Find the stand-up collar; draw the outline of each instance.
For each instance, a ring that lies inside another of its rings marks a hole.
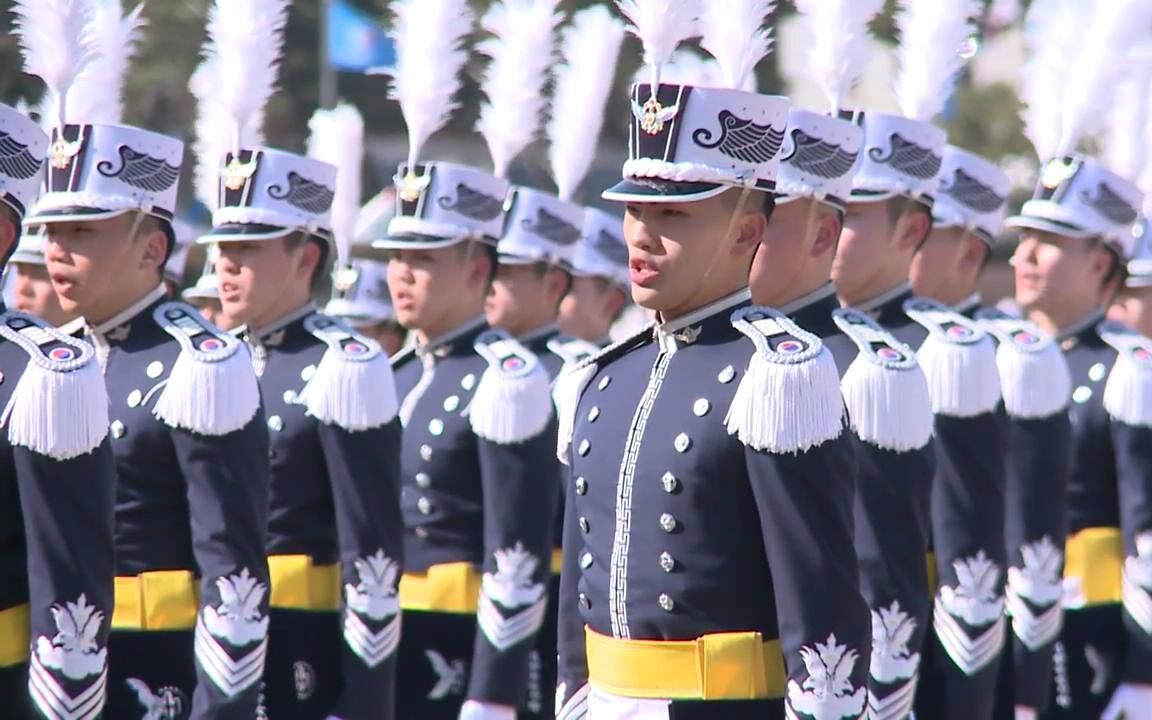
[[[418,355],[422,356],[442,350],[447,350],[451,344],[460,339],[481,329],[486,323],[486,317],[482,314],[467,321],[456,328],[441,335],[431,339],[424,343],[416,342],[415,351]]]
[[[775,309],[785,315],[792,315],[814,304],[824,300],[835,294],[835,286],[829,281],[815,290],[790,302],[783,306]]]
[[[87,330],[90,335],[103,340],[108,333],[128,323],[154,304],[167,294],[167,287],[162,283],[155,288],[135,303],[108,320],[95,326],[87,325]]]
[[[1079,320],[1061,329],[1057,336],[1057,340],[1060,341],[1079,335],[1090,328],[1093,328],[1103,320],[1105,316],[1105,311],[1101,308],[1096,308]]]
[[[851,306],[852,308],[868,314],[882,309],[887,304],[903,295],[911,293],[911,286],[910,282],[904,282],[889,290],[860,303]]]
[[[654,328],[654,338],[663,351],[674,352],[677,347],[694,343],[700,335],[701,328],[696,326],[704,320],[748,302],[751,295],[749,288],[745,287],[696,310],[667,322],[657,322]]]

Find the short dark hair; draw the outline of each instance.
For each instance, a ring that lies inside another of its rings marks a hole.
[[[776,197],[773,193],[752,189],[745,190],[740,188],[732,188],[721,194],[734,210],[744,193],[748,191],[748,196],[745,200],[743,208],[745,212],[758,212],[763,214],[770,220],[774,211],[776,203]],[[759,205],[755,204],[759,200]]]
[[[319,258],[316,266],[313,270],[309,286],[310,290],[313,294],[317,293],[324,280],[330,254],[328,242],[314,234],[302,232],[294,232],[283,238],[285,249],[289,252],[294,252],[308,242],[314,243],[320,250]]]
[[[885,201],[890,223],[895,226],[905,214],[923,214],[927,219],[928,225],[924,236],[921,240],[920,246],[926,241],[931,232],[933,225],[932,207],[930,203],[920,199],[902,195],[898,195]]]

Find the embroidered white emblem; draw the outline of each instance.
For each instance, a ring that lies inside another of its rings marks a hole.
[[[186,704],[184,693],[178,688],[167,686],[154,693],[142,680],[135,678],[127,678],[126,683],[135,691],[139,705],[145,709],[145,714],[141,720],[178,720],[183,717]]]
[[[1136,536],[1137,555],[1126,558],[1122,575],[1122,598],[1124,609],[1146,633],[1152,634],[1152,580],[1152,531],[1143,531]]]
[[[251,575],[246,567],[238,574],[217,578],[216,584],[222,600],[218,607],[204,606],[195,631],[195,652],[200,666],[217,687],[229,697],[234,697],[259,681],[263,673],[267,643],[268,616],[261,616],[260,606],[267,591],[266,586]],[[258,646],[235,659],[229,648],[234,650],[258,641]]]
[[[793,680],[788,683],[789,717],[794,717],[793,713],[800,713],[824,720],[834,720],[842,718],[858,718],[863,713],[867,699],[867,691],[864,687],[856,688],[852,685],[851,676],[858,659],[858,653],[837,642],[833,633],[825,643],[815,643],[815,649],[805,646],[800,651],[808,676],[802,686]]]
[[[315,688],[315,672],[312,666],[306,661],[301,660],[294,662],[292,667],[293,675],[293,680],[296,698],[301,701],[307,700],[313,695]]]
[[[494,647],[503,651],[521,642],[537,632],[543,623],[547,602],[544,583],[533,583],[533,576],[540,562],[518,542],[514,547],[494,551],[498,572],[483,574],[477,617],[479,627]],[[503,611],[518,611],[507,616]]]
[[[346,605],[351,612],[346,613],[344,620],[344,635],[346,643],[369,667],[375,667],[392,654],[398,645],[400,634],[399,602],[396,591],[396,580],[399,568],[395,561],[385,556],[381,549],[373,555],[356,559],[354,563],[359,577],[358,585],[345,584]],[[393,620],[380,630],[373,632],[360,616],[379,622],[393,615]]]
[[[88,602],[82,593],[76,601],[53,606],[51,610],[58,632],[50,639],[44,635],[38,638],[29,671],[29,686],[33,701],[44,716],[53,720],[78,720],[98,715],[104,704],[107,676],[107,650],[98,646],[97,637],[105,615]],[[69,693],[49,670],[53,670],[70,680],[77,681],[97,677],[75,696]]]
[[[1063,554],[1047,535],[1039,540],[1022,546],[1021,551],[1024,568],[1009,567],[1006,594],[1006,608],[1012,619],[1013,631],[1026,647],[1036,650],[1054,640],[1062,627],[1063,608],[1060,602],[1064,589],[1061,573]],[[1029,604],[1044,609],[1038,613],[1033,611]]]
[[[458,659],[450,662],[441,654],[434,650],[426,650],[425,654],[438,678],[436,683],[427,696],[430,700],[441,700],[451,694],[463,695],[467,677],[467,665],[465,661]]]
[[[941,604],[948,613],[972,626],[979,627],[986,626],[1002,616],[1004,601],[999,595],[997,587],[1001,572],[997,564],[988,559],[984,551],[980,549],[974,557],[954,560],[953,567],[957,576],[957,586],[953,588],[948,586],[941,587],[939,598]]]
[[[871,611],[873,648],[871,653],[870,676],[881,683],[890,683],[907,679],[915,676],[920,660],[920,653],[911,653],[908,647],[916,630],[916,621],[902,610],[898,601],[893,601],[891,606]]]

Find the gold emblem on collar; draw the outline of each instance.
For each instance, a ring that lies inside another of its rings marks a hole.
[[[702,330],[701,326],[698,325],[689,327],[674,333],[673,337],[680,342],[687,344],[694,344],[698,339]]]
[[[111,330],[106,333],[105,336],[109,342],[123,342],[127,340],[131,331],[131,325],[128,323],[127,323]]]

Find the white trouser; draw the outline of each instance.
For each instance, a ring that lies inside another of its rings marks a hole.
[[[588,700],[588,720],[669,720],[669,700],[631,698],[612,694],[592,688]]]

